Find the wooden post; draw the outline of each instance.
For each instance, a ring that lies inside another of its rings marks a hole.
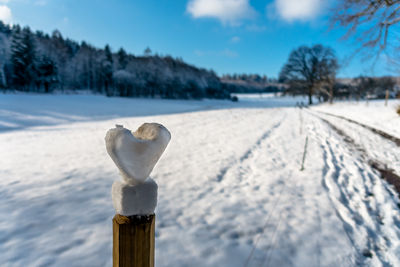
[[[304,164],[307,152],[308,139],[308,135],[307,134],[304,148],[304,151],[302,161],[301,167],[300,171],[303,171],[304,169]]]
[[[116,214],[113,220],[113,267],[154,267],[155,239],[155,215],[141,216],[130,216],[128,217]]]
[[[386,90],[385,101],[385,106],[387,106],[389,95],[389,90]]]

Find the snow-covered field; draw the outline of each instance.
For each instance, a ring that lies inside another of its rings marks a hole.
[[[295,108],[295,103],[306,100],[285,98],[243,99],[237,103],[225,101],[183,101],[109,98],[100,96],[26,95],[0,95],[0,265],[9,266],[111,266],[112,233],[111,220],[114,215],[110,193],[112,181],[119,179],[117,169],[105,151],[104,137],[107,130],[117,123],[134,130],[144,122],[159,122],[166,126],[172,134],[172,141],[152,173],[159,186],[159,202],[156,212],[156,266],[400,266],[400,228],[399,201],[394,191],[367,162],[365,158],[347,144],[321,117],[351,135],[358,145],[364,147],[369,157],[384,161],[400,175],[400,151],[392,142],[351,123],[318,113],[316,107],[310,110]],[[336,110],[355,119],[369,118],[356,111],[355,103],[343,103],[328,107],[321,106],[326,112]],[[391,132],[400,132],[398,118],[370,103],[369,107],[380,113],[379,120],[392,123]],[[306,136],[308,141],[304,172],[300,170]]]
[[[342,102],[335,103],[334,105],[326,104],[320,105],[314,109],[345,117],[350,118],[359,122],[375,128],[380,129],[400,139],[400,117],[395,111],[398,106],[400,106],[400,100],[390,100],[387,106],[385,106],[385,101],[380,100],[367,101],[369,102],[364,101]]]

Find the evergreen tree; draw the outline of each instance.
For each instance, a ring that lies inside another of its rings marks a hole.
[[[144,51],[144,55],[147,56],[151,56],[152,51],[151,50],[148,46]]]
[[[51,85],[57,82],[57,67],[55,63],[50,57],[46,56],[42,56],[39,62],[37,67],[38,75],[38,80],[39,84],[43,84],[45,91],[45,93],[49,93]]]
[[[105,52],[106,60],[109,61],[111,63],[113,63],[113,60],[110,46],[107,44],[105,47],[104,54]]]
[[[0,33],[0,88],[6,88],[7,86],[5,71],[4,71],[7,58],[7,50],[6,48],[8,43],[6,38],[3,33]],[[0,26],[1,28],[1,24],[0,23]]]
[[[117,55],[118,53],[118,60],[119,68],[121,69],[125,69],[127,65],[128,62],[128,58],[127,54],[123,48],[121,47],[118,52]]]
[[[34,39],[31,32],[29,28],[25,28],[19,33],[15,33],[12,40],[11,49],[11,61],[13,69],[13,78],[12,76],[13,83],[18,89],[29,90],[30,86],[34,84],[36,76],[35,61],[35,50]]]
[[[106,44],[104,52],[105,58],[102,62],[101,74],[104,85],[105,93],[106,91],[107,96],[111,96],[112,94],[111,86],[112,86],[113,65],[113,60],[111,50],[108,44],[107,46]]]

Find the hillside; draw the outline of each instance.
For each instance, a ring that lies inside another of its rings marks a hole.
[[[80,43],[62,36],[60,32],[56,30],[50,35],[40,31],[32,32],[29,27],[22,28],[18,25],[9,26],[4,24],[0,21],[0,88],[7,89],[14,89],[27,92],[50,92],[54,90],[87,90],[109,96],[120,96],[170,98],[188,99],[213,98],[229,98],[229,94],[217,76],[213,71],[199,68],[186,63],[181,59],[153,54],[150,49],[146,49],[145,54],[140,56],[129,54],[122,48],[115,52],[107,45],[101,49],[93,46],[84,41]]]

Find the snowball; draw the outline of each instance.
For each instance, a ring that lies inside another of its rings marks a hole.
[[[148,177],[167,146],[171,137],[170,132],[162,125],[155,123],[146,123],[141,126],[132,134],[132,132],[121,125],[116,125],[116,128],[110,129],[107,133],[105,138],[107,151],[108,153],[119,169],[124,180],[130,185],[134,185],[144,182]]]
[[[143,183],[136,185],[130,185],[122,181],[115,181],[112,186],[112,195],[113,205],[116,211],[116,213],[124,216],[141,215],[147,215],[154,214],[155,209],[157,204],[157,191],[158,187],[154,180],[148,177]]]

